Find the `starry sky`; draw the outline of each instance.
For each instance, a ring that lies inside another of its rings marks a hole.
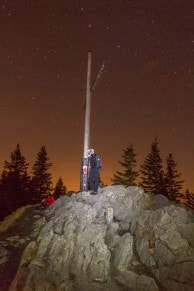
[[[137,154],[138,169],[150,151],[150,145],[157,136],[165,170],[165,159],[169,152],[173,153],[174,159],[177,163],[177,169],[185,180],[184,187],[194,191],[194,132],[193,57],[192,53],[194,28],[192,13],[194,1],[186,0],[90,0],[0,0],[0,165],[2,169],[5,160],[10,160],[10,153],[15,150],[17,143],[19,143],[23,154],[29,164],[29,173],[41,147],[45,145],[52,165],[51,170],[54,182],[61,176],[68,190],[79,190],[80,178],[80,161],[83,156],[87,60],[87,52],[92,50],[92,81],[94,81],[104,61],[105,68],[92,95],[91,108],[91,145],[102,157],[104,166],[101,175],[103,182],[109,184],[116,170],[121,170],[118,162],[121,158],[122,150],[132,143]]]

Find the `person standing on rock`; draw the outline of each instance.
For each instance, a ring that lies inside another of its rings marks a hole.
[[[90,194],[95,195],[98,193],[99,179],[99,172],[102,167],[102,161],[98,154],[96,154],[94,149],[90,149],[89,165],[90,169],[89,178],[89,182],[91,191]]]

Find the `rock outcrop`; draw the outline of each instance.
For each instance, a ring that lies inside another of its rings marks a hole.
[[[50,290],[109,290],[113,291],[122,290],[194,290],[194,216],[192,212],[181,206],[172,203],[162,195],[153,196],[145,193],[138,187],[109,186],[101,189],[98,195],[89,195],[85,193],[74,194],[70,197],[61,197],[44,212],[44,216],[37,220],[36,227],[36,238],[30,242],[23,253],[17,273],[11,285],[9,290]]]

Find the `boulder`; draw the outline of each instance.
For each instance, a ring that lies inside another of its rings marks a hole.
[[[115,247],[115,251],[114,264],[117,268],[117,269],[121,271],[123,270],[127,270],[128,267],[133,255],[133,236],[128,233],[127,233],[123,235],[119,241],[117,246]]]
[[[137,290],[142,291],[140,290],[149,291],[159,291],[159,289],[154,279],[145,275],[139,275],[132,271],[127,271],[126,269],[126,271],[119,273],[119,274],[116,278],[117,280],[125,286],[135,291]]]

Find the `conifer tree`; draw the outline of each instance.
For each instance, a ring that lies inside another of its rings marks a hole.
[[[177,164],[178,163],[175,163],[172,153],[169,153],[169,154],[166,159],[166,171],[164,176],[165,188],[165,194],[169,199],[174,200],[179,200],[177,199],[181,194],[180,195],[180,191],[182,188],[183,180],[178,180],[178,179],[181,175],[181,173],[178,173],[177,168],[176,170]]]
[[[116,171],[116,174],[113,175],[113,179],[110,179],[114,182],[113,183],[118,185],[120,184],[126,186],[132,186],[136,185],[136,179],[138,176],[138,172],[133,169],[136,167],[136,155],[134,152],[133,144],[130,144],[127,148],[123,150],[123,154],[122,155],[123,161],[119,161],[119,162],[124,169],[124,172]]]
[[[64,185],[61,177],[60,176],[56,184],[53,195],[54,195],[55,199],[57,199],[61,196],[63,196],[67,194],[67,187]]]
[[[6,217],[9,213],[10,215],[11,210],[9,210],[9,206],[11,206],[8,202],[8,197],[9,197],[6,192],[7,192],[6,189],[5,180],[6,182],[5,177],[6,179],[5,175],[5,171],[3,171],[0,178],[0,220],[4,219],[4,217]]]
[[[150,152],[145,159],[143,165],[142,164],[140,168],[141,176],[141,181],[140,185],[144,190],[146,192],[150,192],[156,194],[162,194],[164,185],[163,184],[163,175],[162,164],[162,160],[160,156],[160,152],[158,143],[157,138],[155,138],[151,145],[151,150]]]
[[[13,153],[12,151],[10,156],[11,160],[10,162],[6,161],[5,161],[4,165],[4,169],[3,172],[1,176],[1,186],[0,188],[1,194],[4,198],[3,197],[4,203],[4,207],[8,215],[10,213],[19,207],[23,206],[29,203],[30,202],[29,191],[29,182],[30,178],[27,172],[28,164],[24,156],[22,156],[19,143],[18,143],[14,152]]]
[[[47,151],[45,146],[42,146],[40,150],[37,155],[37,159],[32,168],[32,176],[31,187],[33,192],[34,202],[37,203],[41,201],[43,197],[47,195],[51,192],[52,188],[52,177],[50,172],[49,174],[49,169],[51,168],[52,164],[49,160]]]
[[[189,192],[191,191],[186,191],[187,204],[186,204],[189,208],[194,209],[194,193]]]

